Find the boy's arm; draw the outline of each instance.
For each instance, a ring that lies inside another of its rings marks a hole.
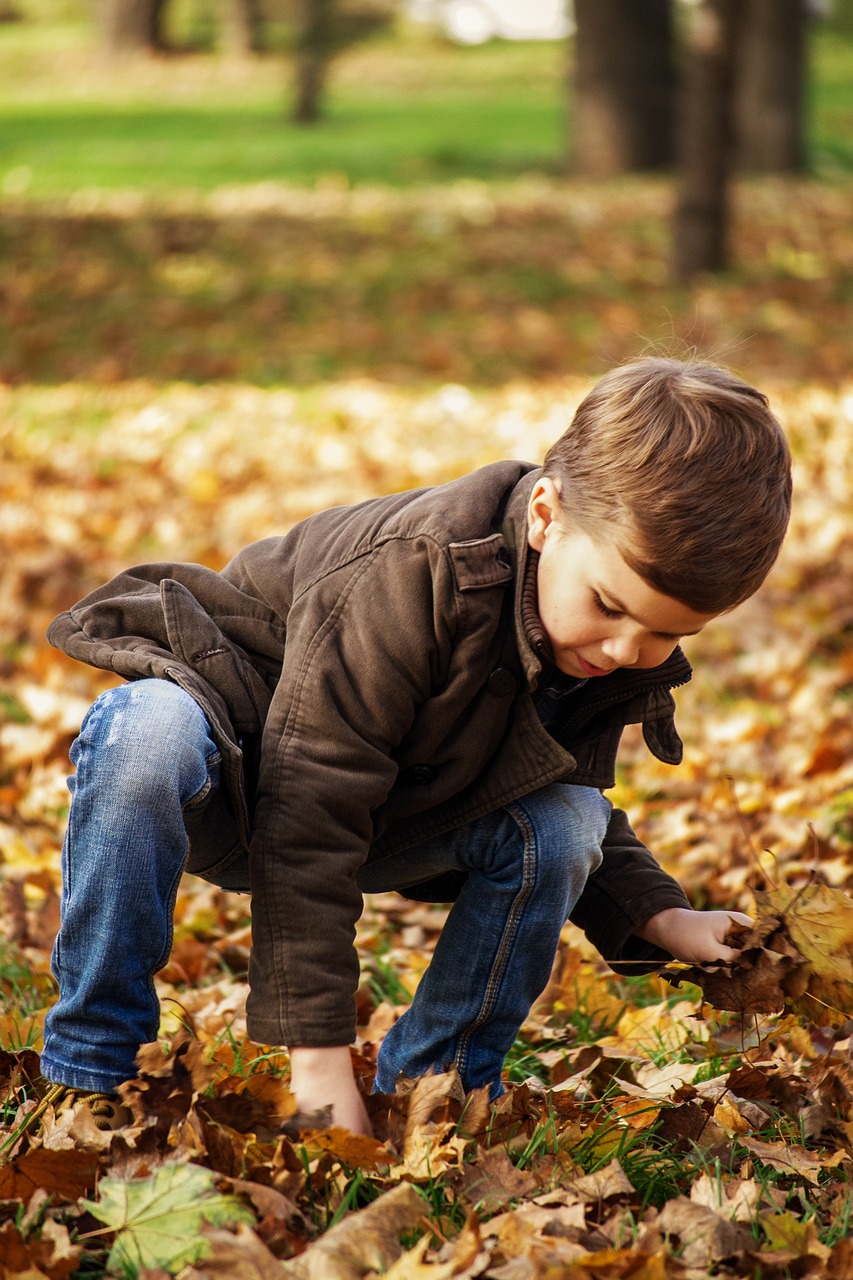
[[[259,1043],[340,1050],[355,1038],[355,994],[360,976],[353,935],[363,904],[357,876],[373,837],[375,812],[385,800],[398,772],[394,753],[444,669],[453,644],[455,591],[451,565],[441,549],[425,539],[416,546],[394,539],[330,573],[300,592],[289,614],[286,658],[265,728],[251,858],[253,936],[248,1007],[249,1035]]]
[[[332,1105],[332,1124],[349,1129],[353,1133],[371,1134],[372,1130],[363,1100],[355,1082],[349,1046],[291,1047],[289,1052],[291,1069],[291,1088],[301,1112],[309,1113]]]

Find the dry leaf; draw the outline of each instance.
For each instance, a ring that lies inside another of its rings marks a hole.
[[[372,1271],[384,1272],[403,1252],[399,1240],[401,1232],[414,1227],[426,1210],[425,1202],[413,1187],[402,1183],[386,1193],[373,1203],[346,1218],[323,1236],[298,1257],[281,1265],[281,1275],[296,1280],[360,1280]]]
[[[723,1217],[714,1210],[683,1196],[668,1201],[656,1219],[656,1228],[673,1241],[684,1264],[690,1267],[705,1268],[729,1259],[734,1259],[749,1251],[754,1245],[754,1238],[751,1231],[727,1217]]]

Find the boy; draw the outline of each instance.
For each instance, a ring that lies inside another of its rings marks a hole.
[[[294,1093],[304,1111],[332,1104],[335,1123],[370,1131],[350,1062],[358,968],[352,937],[365,891],[396,889],[409,897],[455,903],[412,1006],[388,1033],[379,1056],[377,1087],[455,1063],[466,1089],[487,1083],[497,1095],[504,1056],[549,975],[561,928],[569,916],[614,966],[731,959],[724,937],[735,912],[696,912],[601,793],[611,784],[623,725],[640,722],[651,752],[672,765],[681,758],[670,690],[691,678],[678,642],[755,592],[775,560],[787,525],[791,491],[789,451],[765,398],[726,370],[654,357],[615,370],[597,383],[541,467],[514,461],[495,463],[453,483],[320,512],[281,537],[250,545],[219,574],[196,565],[158,564],[128,570],[53,622],[48,638],[66,653],[131,680],[97,699],[73,748],[72,803],[63,857],[62,924],[53,959],[61,997],[47,1018],[42,1066],[55,1105],[85,1095],[108,1128],[122,1119],[109,1095],[133,1075],[137,1046],[156,1037],[159,1017],[152,976],[169,958],[175,893],[184,868],[228,889],[252,890],[254,928],[247,1024],[253,1040],[289,1046]]]

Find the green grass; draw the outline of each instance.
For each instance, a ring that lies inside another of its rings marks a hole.
[[[205,191],[224,185],[276,180],[309,185],[334,177],[352,184],[382,183],[400,186],[460,179],[503,180],[529,172],[555,174],[564,168],[567,145],[566,49],[558,42],[496,42],[474,49],[454,48],[421,31],[386,35],[348,50],[334,64],[324,121],[299,129],[287,120],[290,71],[285,55],[268,55],[247,65],[229,64],[210,54],[147,60],[112,69],[97,60],[88,28],[78,24],[0,24],[0,190],[8,194],[61,195],[83,188],[139,188],[158,193],[176,187]],[[819,28],[814,38],[809,117],[810,164],[825,175],[853,170],[853,40],[843,33]]]
[[[65,54],[33,44],[33,28],[0,27],[0,107],[5,122],[0,137],[0,183],[7,194],[58,195],[86,187],[209,190],[220,186],[278,180],[307,185],[335,176],[348,182],[400,185],[467,178],[506,179],[528,171],[556,171],[562,163],[561,51],[547,44],[493,46],[475,50],[453,49],[422,39],[381,40],[352,50],[335,63],[324,121],[311,127],[297,127],[288,122],[288,70],[285,58],[270,55],[249,66],[227,66],[211,55],[142,63],[119,72],[101,68],[68,30]]]
[[[853,170],[853,56],[853,33],[818,32],[813,39],[810,102],[809,106],[810,162],[817,171],[828,176]]]

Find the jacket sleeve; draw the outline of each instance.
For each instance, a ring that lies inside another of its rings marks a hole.
[[[398,774],[394,754],[433,688],[442,681],[457,626],[453,572],[445,552],[428,538],[389,540],[296,593],[289,615],[284,665],[265,730],[251,859],[253,935],[248,1022],[250,1036],[260,1043],[315,1046],[348,1044],[354,1039],[358,962],[353,943],[363,899],[355,877],[367,855],[373,832],[372,815],[386,797]]]
[[[669,953],[637,937],[634,931],[658,912],[674,907],[689,908],[690,904],[681,886],[661,868],[633,831],[623,810],[614,809],[602,847],[603,859],[600,868],[590,878],[570,917],[571,921],[579,927],[614,970],[627,975],[649,972],[673,958]]]

